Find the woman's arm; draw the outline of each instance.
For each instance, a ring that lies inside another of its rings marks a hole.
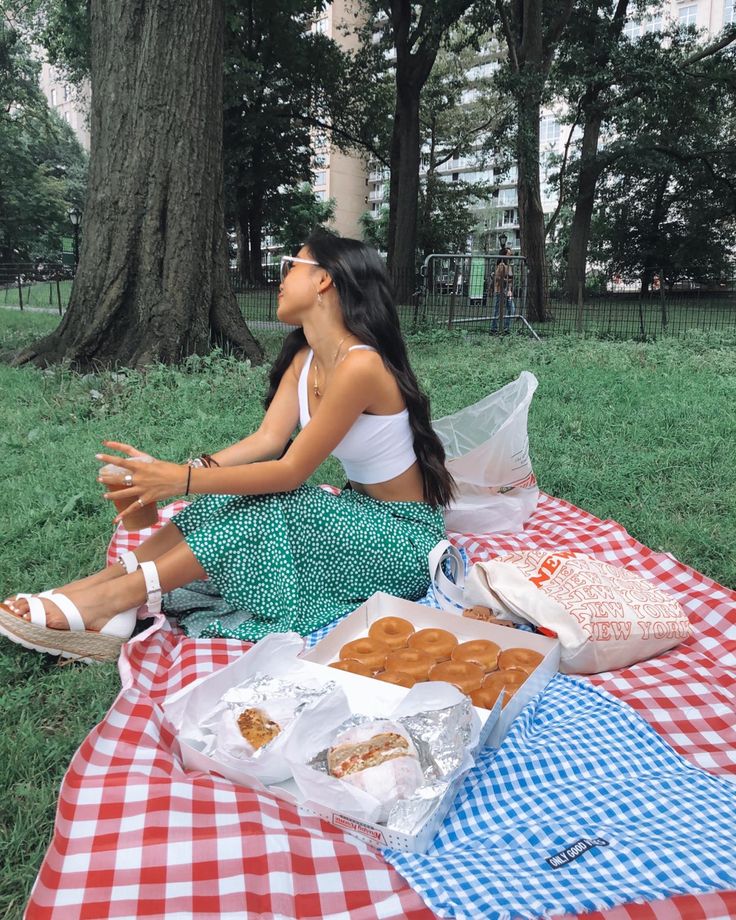
[[[304,348],[294,359],[282,378],[276,393],[257,431],[240,441],[212,454],[213,459],[222,467],[234,467],[251,463],[279,459],[299,423],[298,378],[306,353]]]
[[[294,490],[304,483],[342,440],[360,415],[374,401],[378,387],[378,373],[383,366],[380,357],[372,352],[360,352],[353,354],[336,369],[328,390],[309,424],[298,435],[287,453],[280,460],[270,460],[224,469],[210,468],[192,469],[189,488],[190,493],[241,494],[261,494]],[[295,390],[296,405],[298,410],[298,397]]]
[[[114,519],[121,520],[136,507],[134,502],[150,503],[184,493],[245,494],[262,494],[294,490],[304,483],[342,440],[361,413],[372,404],[381,392],[380,380],[385,371],[381,358],[374,352],[357,351],[336,368],[327,392],[310,422],[299,434],[282,459],[259,461],[223,468],[196,468],[160,461],[145,464],[104,454],[97,454],[96,459],[123,467],[133,476],[133,486],[106,494],[104,498],[131,501],[131,506]],[[268,413],[267,437],[280,432],[284,445],[298,418],[297,374],[290,369],[283,377]],[[98,482],[119,486],[122,478],[100,472]],[[124,445],[121,449],[131,455],[136,449]]]

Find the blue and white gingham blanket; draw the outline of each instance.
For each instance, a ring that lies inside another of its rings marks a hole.
[[[487,750],[479,758],[427,855],[384,851],[384,855],[439,916],[469,919],[518,920],[603,909],[633,901],[649,901],[674,895],[732,889],[736,884],[736,787],[685,762],[628,705],[578,679],[557,674],[543,694],[523,710],[497,753]]]

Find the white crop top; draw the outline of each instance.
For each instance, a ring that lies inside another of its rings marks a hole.
[[[348,479],[365,484],[387,481],[406,471],[417,460],[413,445],[413,436],[409,423],[408,409],[399,413],[388,415],[361,414],[342,440],[331,453],[342,463]],[[307,380],[314,352],[310,349],[299,378],[298,391],[301,426],[303,430],[310,421]],[[365,345],[357,345],[347,349],[375,349]]]

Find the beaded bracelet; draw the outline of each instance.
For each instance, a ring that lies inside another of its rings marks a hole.
[[[214,465],[215,466],[220,467],[219,462],[214,459],[210,454],[204,454],[196,458],[190,458],[187,462],[190,467],[197,468],[210,468]]]

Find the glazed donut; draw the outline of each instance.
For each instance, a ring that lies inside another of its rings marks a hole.
[[[409,675],[419,682],[427,680],[427,675],[436,662],[432,657],[419,649],[406,648],[391,652],[386,656],[385,667],[387,671],[399,671]]]
[[[399,686],[410,688],[417,682],[413,676],[405,672],[393,670],[385,670],[376,675],[376,679]]]
[[[453,685],[461,692],[467,695],[481,687],[484,675],[483,670],[476,665],[466,662],[447,660],[435,665],[429,673],[429,681],[444,681]]]
[[[451,657],[452,661],[470,663],[478,666],[485,672],[494,671],[497,667],[500,647],[495,643],[488,640],[478,639],[464,642],[460,644],[453,649]]]
[[[372,669],[374,673],[379,670],[383,669],[386,656],[390,649],[386,644],[375,639],[364,637],[349,642],[340,649],[340,659],[355,659]]]
[[[372,623],[369,629],[369,637],[385,643],[392,650],[405,647],[409,638],[414,632],[414,626],[408,621],[399,617],[388,616],[379,619]]]
[[[529,675],[540,664],[544,656],[538,652],[525,648],[509,648],[504,650],[499,654],[498,663],[498,669],[503,670],[515,668],[524,671]]]
[[[330,663],[330,667],[368,677],[372,677],[375,671],[362,662],[356,659],[340,659],[340,660]]]
[[[457,638],[448,631],[437,628],[426,628],[414,633],[408,640],[408,647],[423,651],[433,657],[437,662],[449,659],[453,650],[458,644]]]
[[[502,691],[505,691],[504,708],[509,700],[528,677],[527,673],[518,669],[506,669],[493,672],[485,677],[480,688],[470,693],[473,704],[482,708],[491,709],[495,703]]]

